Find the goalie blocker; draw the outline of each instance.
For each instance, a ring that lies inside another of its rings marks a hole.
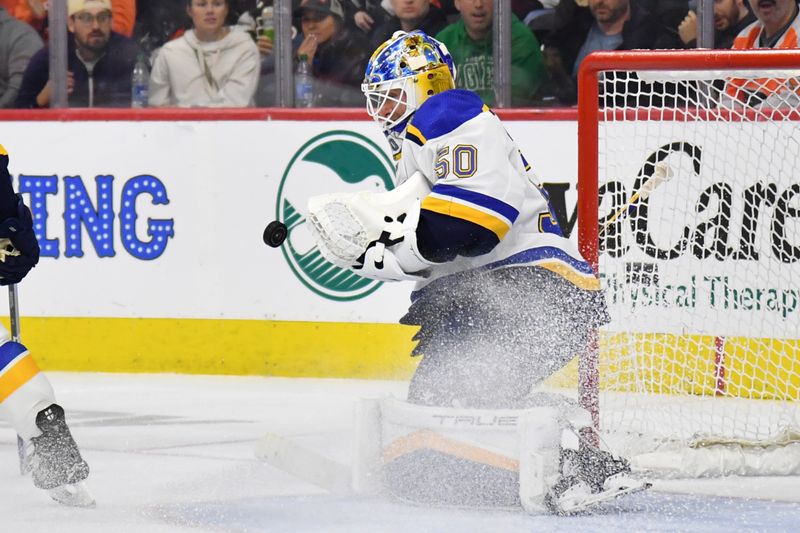
[[[575,513],[616,497],[648,488],[648,484],[632,476],[627,462],[590,446],[579,438],[580,430],[591,425],[589,413],[561,397],[544,395],[542,405],[528,409],[500,410],[459,409],[421,406],[392,399],[362,401],[357,408],[357,433],[352,487],[359,493],[372,493],[383,490],[400,499],[426,505],[504,508],[522,508],[529,512],[565,514]]]

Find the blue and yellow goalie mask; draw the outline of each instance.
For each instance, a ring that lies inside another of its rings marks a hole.
[[[377,48],[370,59],[366,69],[362,91],[367,99],[367,111],[372,118],[377,121],[386,133],[400,133],[406,126],[409,119],[422,103],[430,97],[455,87],[455,68],[451,57],[445,45],[421,31],[407,33],[399,31]]]

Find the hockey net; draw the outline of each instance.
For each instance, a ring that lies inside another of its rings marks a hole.
[[[592,54],[585,62],[579,77],[579,239],[582,251],[598,270],[613,320],[598,332],[597,348],[581,361],[582,400],[593,412],[603,440],[638,466],[677,476],[800,474],[800,172],[797,168],[800,157],[800,51],[651,51]]]

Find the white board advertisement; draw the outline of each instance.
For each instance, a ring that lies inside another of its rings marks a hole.
[[[250,319],[395,323],[408,306],[412,283],[381,283],[360,279],[342,280],[338,273],[314,264],[313,246],[304,226],[305,203],[311,195],[391,186],[393,165],[382,135],[373,123],[365,121],[75,121],[57,122],[27,121],[3,122],[1,141],[11,156],[10,170],[16,186],[32,209],[43,258],[21,286],[21,304],[24,315],[73,317]],[[576,157],[576,126],[574,122],[508,121],[506,125],[542,178],[553,185],[557,198],[574,225]],[[292,231],[282,249],[269,248],[262,243],[263,227],[277,216],[286,219]]]

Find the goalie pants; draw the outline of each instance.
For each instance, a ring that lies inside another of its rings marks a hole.
[[[547,378],[584,350],[591,330],[609,320],[602,292],[581,289],[554,272],[535,266],[518,266],[489,271],[477,270],[462,272],[436,280],[413,295],[415,299],[400,323],[421,326],[414,339],[419,341],[412,354],[422,357],[410,384],[409,401],[417,404],[467,408],[524,408],[532,387]]]

